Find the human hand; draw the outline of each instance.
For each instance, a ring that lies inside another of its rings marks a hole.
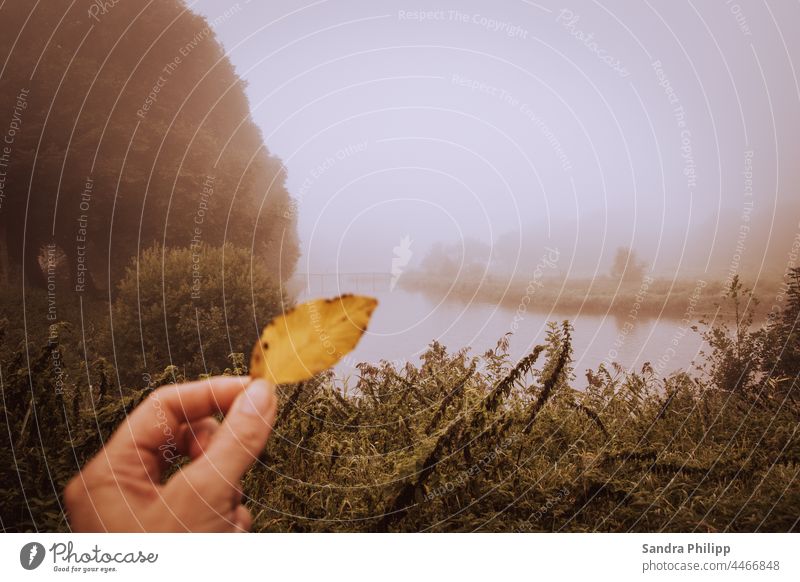
[[[115,432],[104,447],[66,486],[64,498],[72,530],[76,532],[101,531],[109,532],[176,531],[212,532],[248,531],[252,522],[249,512],[241,503],[240,479],[264,448],[276,416],[277,402],[274,386],[263,380],[249,382],[249,378],[220,376],[186,384],[165,386],[154,391],[135,409]],[[162,484],[162,475],[173,462],[185,455],[192,460]],[[222,424],[210,415],[218,412],[227,413]]]

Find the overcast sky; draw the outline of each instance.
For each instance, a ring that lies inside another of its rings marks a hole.
[[[202,0],[189,5],[209,18],[239,74],[246,80],[254,116],[271,151],[285,161],[290,192],[300,203],[300,233],[304,254],[298,270],[389,271],[394,248],[407,234],[412,240],[413,264],[433,242],[472,239],[501,244],[502,259],[513,263],[519,253],[521,268],[540,259],[535,249],[549,243],[572,256],[575,274],[606,267],[616,246],[634,245],[659,273],[723,268],[734,257],[742,223],[756,226],[746,243],[751,264],[758,266],[769,236],[778,264],[798,231],[800,98],[795,64],[800,51],[798,2],[599,2],[537,3],[520,0],[397,3],[371,0],[302,3],[297,1],[238,2]],[[752,191],[744,172],[752,166]]]

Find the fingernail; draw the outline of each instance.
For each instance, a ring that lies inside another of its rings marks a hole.
[[[268,411],[272,398],[272,391],[269,385],[263,380],[254,380],[242,395],[241,412],[257,416],[262,416]]]

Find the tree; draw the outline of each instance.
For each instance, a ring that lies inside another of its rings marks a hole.
[[[128,259],[155,242],[182,248],[198,242],[215,246],[228,242],[250,249],[284,279],[291,275],[298,255],[296,226],[282,164],[264,146],[260,131],[252,120],[243,86],[205,19],[191,12],[180,0],[131,0],[98,10],[94,0],[78,0],[69,6],[57,2],[31,3],[24,0],[9,0],[0,7],[0,53],[9,56],[0,76],[0,127],[4,132],[13,118],[18,126],[11,149],[0,209],[0,257],[8,256],[8,269],[17,272],[24,264],[27,282],[43,283],[35,258],[43,244],[56,243],[65,253],[74,285],[82,269],[87,289],[111,287],[122,277]]]
[[[643,277],[647,268],[647,264],[639,259],[635,252],[628,247],[619,247],[615,253],[610,273],[612,278],[625,282],[640,281]]]

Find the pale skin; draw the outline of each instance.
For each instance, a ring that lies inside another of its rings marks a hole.
[[[68,484],[63,495],[72,531],[79,532],[244,532],[251,530],[252,520],[250,513],[242,503],[241,478],[261,453],[270,435],[277,409],[275,387],[263,380],[234,377],[215,377],[195,382],[159,388],[145,399],[116,431],[103,448]],[[163,475],[176,460],[184,456],[192,460],[163,483]],[[221,424],[212,416],[220,412],[226,415]]]

